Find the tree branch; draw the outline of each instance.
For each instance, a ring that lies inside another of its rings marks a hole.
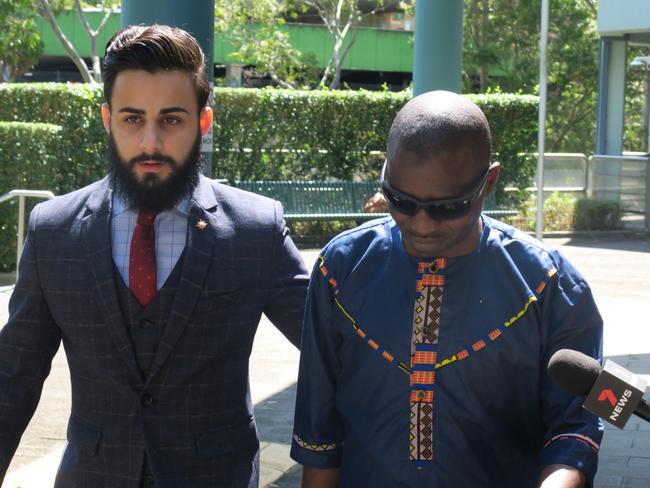
[[[105,10],[105,14],[98,28],[97,29],[97,34],[98,34],[103,30],[111,16],[113,12],[113,8],[112,6]],[[102,0],[102,8],[104,8],[104,3]]]
[[[85,15],[81,6],[80,0],[75,0],[75,7],[77,11],[82,24],[88,35],[92,38],[96,36],[97,34],[91,27]]]
[[[94,80],[84,61],[59,27],[48,0],[37,0],[45,19],[52,29],[55,35],[59,40],[67,53],[79,71],[85,83],[94,83]]]
[[[282,79],[275,73],[271,71],[268,72],[268,73],[272,80],[276,83],[283,88],[290,89],[295,89],[295,86],[286,81]]]
[[[357,37],[357,31],[355,30],[352,38],[345,48],[343,52],[339,58],[336,66],[335,75],[330,85],[330,89],[335,89],[339,88],[342,68],[342,65],[351,48],[355,42]]]
[[[103,30],[113,11],[113,7],[105,8],[105,0],[101,0],[100,7],[104,13],[104,15],[97,29],[93,29],[87,19],[81,5],[80,0],[75,0],[75,5],[80,19],[90,39],[91,46],[92,74],[93,79],[97,82],[101,82],[101,64],[97,49],[97,38],[100,32]]]

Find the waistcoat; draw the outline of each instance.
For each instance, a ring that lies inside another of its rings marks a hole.
[[[124,283],[117,269],[115,269],[115,278],[117,283],[118,295],[124,320],[130,336],[140,370],[147,376],[160,342],[162,338],[167,319],[170,313],[179,283],[184,259],[183,253],[164,284],[158,291],[154,299],[146,308],[141,305]]]

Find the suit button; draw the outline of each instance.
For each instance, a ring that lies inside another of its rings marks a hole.
[[[152,374],[150,370],[147,369],[143,371],[144,376],[145,376],[146,379],[150,378]]]
[[[155,403],[155,399],[149,394],[143,394],[141,398],[141,405],[145,407],[149,407],[153,405]]]
[[[156,325],[152,320],[144,318],[146,319],[140,319],[140,326],[143,328],[147,328]]]

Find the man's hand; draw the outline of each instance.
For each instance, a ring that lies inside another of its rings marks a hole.
[[[539,488],[583,488],[586,480],[584,474],[574,467],[560,464],[556,464],[547,466],[540,475],[540,481]]]
[[[339,468],[325,469],[320,469],[303,466],[302,488],[335,488],[338,486],[339,472]]]
[[[366,201],[364,205],[364,212],[369,213],[388,213],[388,205],[386,200],[381,192],[377,192]]]

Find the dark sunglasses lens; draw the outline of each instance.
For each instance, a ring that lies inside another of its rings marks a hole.
[[[435,220],[452,220],[464,216],[471,210],[472,204],[472,200],[464,200],[462,201],[438,205],[430,205],[425,207],[428,215]]]
[[[392,193],[392,192],[384,188],[384,193],[389,203],[395,210],[399,212],[407,215],[412,216],[416,214],[418,210],[418,206],[414,202],[407,200],[405,200]]]

